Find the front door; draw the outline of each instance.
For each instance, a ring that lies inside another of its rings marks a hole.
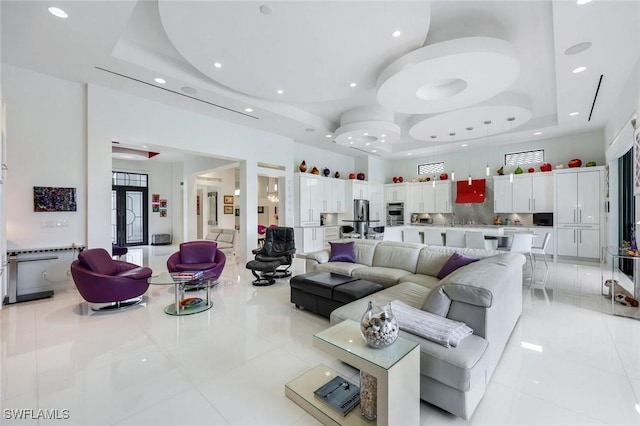
[[[148,244],[148,176],[143,174],[118,172],[114,172],[112,183],[112,242],[117,245],[122,246],[144,245]]]

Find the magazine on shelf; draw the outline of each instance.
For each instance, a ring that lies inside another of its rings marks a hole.
[[[172,278],[177,281],[183,281],[185,282],[199,280],[203,277],[203,272],[201,271],[191,271],[189,272],[175,272],[171,273]]]
[[[316,390],[314,393],[316,397],[324,402],[342,415],[345,416],[360,403],[360,391],[359,387],[339,376],[337,376],[330,381]]]

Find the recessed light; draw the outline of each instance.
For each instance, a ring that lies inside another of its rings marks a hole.
[[[351,140],[350,144],[354,144],[353,140],[352,142]]]
[[[166,82],[167,81],[162,78],[158,77],[154,79],[154,81],[160,84],[165,84]]]
[[[272,13],[272,10],[270,6],[266,4],[262,4],[259,8],[260,12],[265,15],[268,15]]]
[[[541,132],[535,132],[534,135],[537,135],[535,136],[540,135],[543,133]]]
[[[411,153],[407,153],[407,155],[411,156],[413,154]]]
[[[378,151],[374,149],[373,151],[372,149],[372,153],[376,153]]]
[[[467,147],[469,145],[465,143],[465,144],[460,145],[463,147]]]
[[[470,131],[473,130],[473,127],[469,126],[471,127],[467,127],[466,130]]]
[[[386,141],[386,139],[381,139],[381,143],[385,143]]]
[[[350,140],[353,138],[350,136],[346,138],[349,140]]]
[[[402,33],[398,30],[397,30],[393,32],[392,35],[395,38],[399,37],[401,34]]]
[[[350,87],[352,87],[352,88],[357,86],[357,83],[353,82],[351,84],[350,82]]]
[[[326,134],[325,137],[327,138],[331,138],[332,136],[332,134]]]
[[[573,112],[568,114],[571,116],[575,116],[579,115],[579,112]]]
[[[213,64],[215,68],[221,68],[222,66],[222,64],[218,62],[216,62]]]
[[[578,67],[572,70],[572,73],[577,73],[575,74],[585,71],[587,68],[585,66],[581,66],[579,67]]]
[[[364,145],[368,146],[371,144],[368,142]]]
[[[593,0],[577,0],[576,3],[578,5],[583,5],[591,2]]]
[[[565,55],[574,55],[583,52],[591,47],[592,43],[590,42],[582,42],[571,46],[564,51]]]
[[[366,132],[365,131],[364,136],[368,136],[369,134],[370,133]]]
[[[57,7],[53,7],[53,6],[48,8],[48,11],[55,16],[61,18],[67,18],[68,16],[68,14],[63,10]]]
[[[244,111],[248,113],[253,112],[253,109],[251,108],[245,108]]]
[[[277,94],[282,94],[285,92],[281,89],[279,89],[275,92],[277,92]]]
[[[148,146],[146,145],[141,145],[143,146],[141,147],[146,149]]]
[[[381,138],[385,138],[386,136],[386,134],[381,134],[380,136]]]

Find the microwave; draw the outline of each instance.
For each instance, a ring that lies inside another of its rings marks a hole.
[[[534,226],[553,226],[553,213],[535,213],[534,212],[532,221]]]

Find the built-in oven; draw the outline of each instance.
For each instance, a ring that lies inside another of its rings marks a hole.
[[[387,203],[386,210],[387,226],[396,226],[404,224],[404,202],[395,202],[393,203]]]

